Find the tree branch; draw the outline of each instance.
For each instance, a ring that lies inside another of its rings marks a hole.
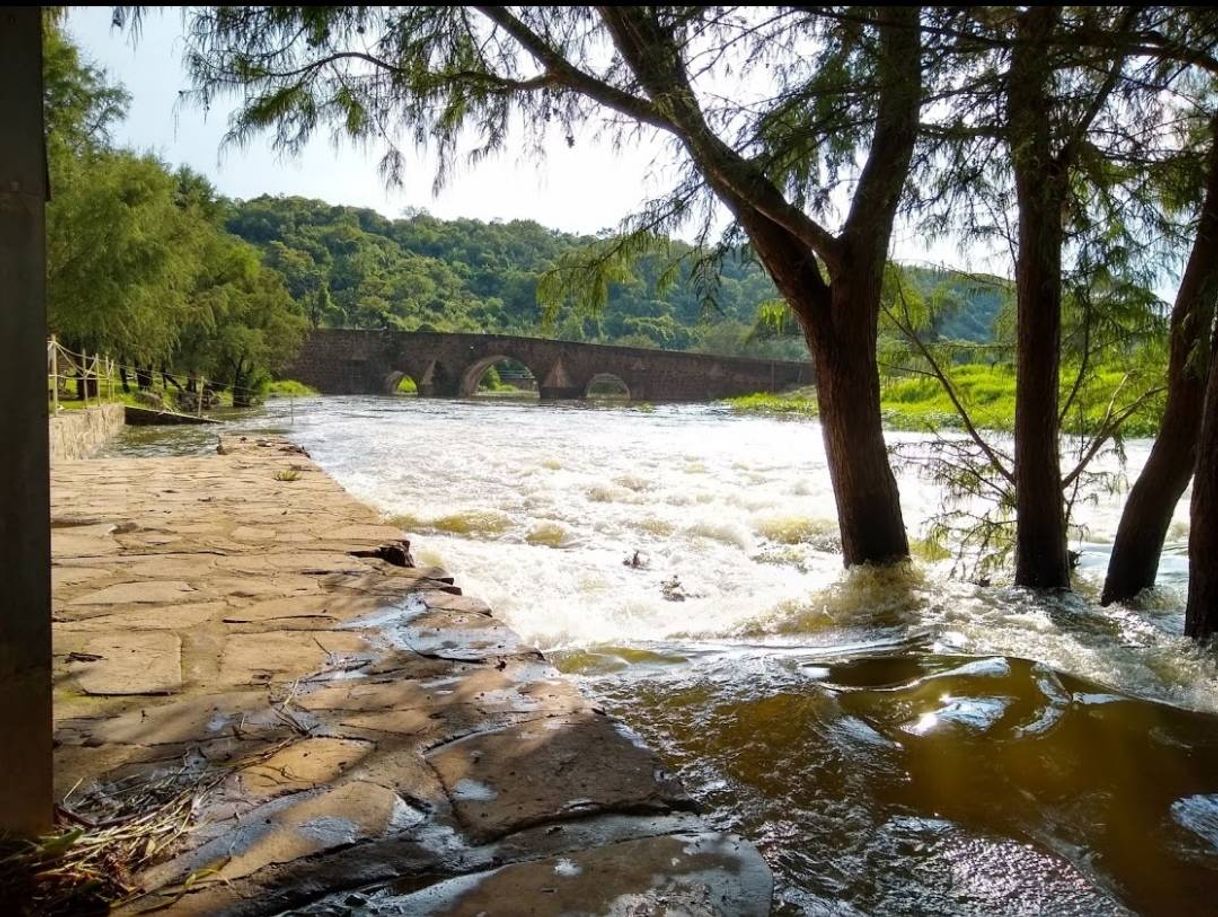
[[[673,133],[681,140],[713,186],[738,208],[744,207],[757,212],[791,234],[823,259],[833,272],[840,267],[840,240],[801,210],[790,204],[759,167],[730,147],[709,128],[684,71],[675,42],[637,8],[601,7],[599,11],[609,30],[616,48],[654,104],[663,107],[671,120]]]
[[[969,413],[962,403],[949,379],[938,363],[932,353],[909,323],[901,319],[888,306],[883,306],[885,312],[898,328],[917,349],[931,368],[931,374],[937,379],[954,406],[972,440],[984,453],[999,473],[1014,487],[1014,475],[1000,459],[998,455],[982,437],[973,422]],[[898,292],[903,306],[908,316],[908,305],[902,285],[898,283]]]
[[[539,63],[556,83],[586,96],[616,111],[663,130],[673,131],[673,124],[657,111],[652,103],[613,86],[577,68],[505,7],[474,7],[485,17],[512,37]]]

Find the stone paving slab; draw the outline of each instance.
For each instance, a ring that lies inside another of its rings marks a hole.
[[[465,596],[444,569],[411,566],[401,534],[348,494],[282,438],[224,438],[216,456],[62,462],[53,471],[57,790],[78,815],[100,818],[137,785],[160,786],[195,794],[193,829],[138,877],[144,896],[124,906],[123,913],[260,915],[317,903],[318,913],[359,913],[332,902],[410,894],[404,913],[663,913],[664,901],[681,904],[672,914],[766,913],[770,878],[756,851],[734,839],[706,832],[657,757],[593,706],[475,597]]]
[[[589,711],[563,717],[548,718],[493,732],[477,733],[428,753],[427,760],[437,772],[466,831],[479,842],[487,842],[521,828],[571,817],[610,811],[669,811],[692,807],[676,781],[666,775],[654,753],[626,737],[608,717]]]
[[[181,658],[181,640],[176,634],[163,631],[148,632],[132,631],[109,631],[86,639],[82,649],[69,660],[68,669],[83,692],[93,695],[151,695],[176,693],[182,685]]]

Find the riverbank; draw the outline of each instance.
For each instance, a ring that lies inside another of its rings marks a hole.
[[[940,429],[963,429],[963,424],[949,397],[935,378],[924,376],[886,377],[881,379],[881,408],[885,429],[918,432]],[[952,382],[977,428],[1009,432],[1014,424],[1016,378],[1012,369],[1001,365],[964,364],[952,367]],[[1118,369],[1096,369],[1074,401],[1075,407],[1063,417],[1063,430],[1069,434],[1098,428],[1107,418],[1108,411],[1129,402],[1148,385]],[[735,412],[743,414],[815,417],[818,413],[815,388],[809,387],[782,394],[758,393],[725,400]],[[1122,425],[1122,435],[1129,437],[1155,437],[1163,406],[1161,393],[1138,408]],[[1063,370],[1062,402],[1069,397],[1073,378]]]
[[[68,849],[141,816],[149,831],[124,880],[136,894],[122,909],[130,914],[168,905],[170,913],[272,914],[288,907],[401,908],[403,913],[492,913],[506,901],[523,902],[540,913],[678,904],[691,913],[767,913],[770,873],[754,849],[737,838],[709,831],[652,752],[583,697],[535,651],[437,568],[407,566],[402,537],[282,438],[224,440],[224,454],[186,458],[118,459],[60,463],[53,472],[56,704],[56,792],[69,820],[86,828]]]

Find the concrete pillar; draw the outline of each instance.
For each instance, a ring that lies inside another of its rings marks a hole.
[[[0,555],[5,559],[0,593],[0,831],[27,836],[49,829],[52,817],[50,563],[48,432],[46,377],[45,236],[44,209],[48,192],[44,142],[40,9],[34,6],[0,9],[0,352],[0,391],[5,392],[5,407],[0,412]]]

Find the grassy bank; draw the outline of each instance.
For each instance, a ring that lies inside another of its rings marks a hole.
[[[913,376],[883,379],[881,383],[881,406],[886,426],[893,429],[917,431],[942,428],[959,428],[963,425],[950,400],[936,379]],[[1009,431],[1013,428],[1015,403],[1015,376],[1010,367],[966,364],[952,368],[953,381],[975,424],[986,429]],[[1143,380],[1126,380],[1124,371],[1105,368],[1090,374],[1066,419],[1067,433],[1093,428],[1102,420],[1115,393],[1115,408],[1119,409],[1133,400],[1146,384]],[[814,388],[807,388],[784,394],[759,393],[727,400],[732,409],[741,413],[815,417],[817,412]],[[1156,433],[1162,408],[1162,395],[1148,401],[1126,421],[1122,429],[1125,436],[1148,437]],[[1073,383],[1073,376],[1064,372],[1067,381],[1062,390],[1063,401]]]
[[[267,397],[296,397],[315,396],[319,394],[317,390],[296,380],[280,380],[269,383],[265,393]]]

